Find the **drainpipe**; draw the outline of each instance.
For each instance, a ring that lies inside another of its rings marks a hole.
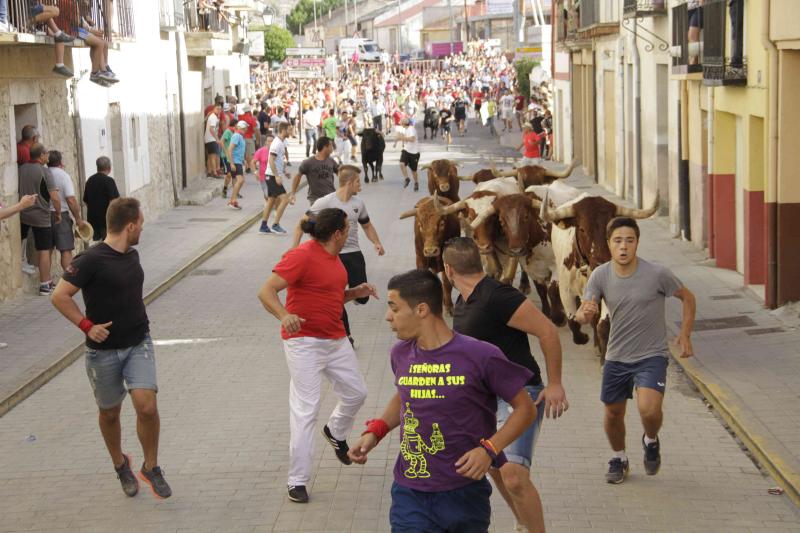
[[[625,79],[624,75],[625,67],[625,38],[619,38],[617,42],[617,85],[620,96],[621,94],[617,124],[617,137],[619,140],[619,147],[617,150],[618,169],[616,173],[615,192],[619,197],[624,197],[625,185],[626,153],[625,146],[626,142],[625,131],[625,92],[624,87]]]
[[[82,132],[82,123],[78,103],[78,96],[77,92],[78,84],[87,71],[83,70],[78,77],[73,77],[70,81],[70,93],[73,111],[73,121],[74,135],[76,147],[76,163],[78,175],[78,193],[77,197],[78,203],[81,206],[82,216],[85,216],[82,201],[86,178]]]
[[[777,210],[779,206],[778,201],[778,150],[779,132],[777,120],[778,114],[778,55],[776,46],[769,36],[769,29],[771,10],[771,0],[765,0],[761,37],[762,45],[768,52],[769,59],[768,70],[768,117],[769,131],[767,175],[765,202],[768,207],[770,199],[774,200],[775,206],[766,210],[767,237],[767,278],[765,299],[767,307],[775,309],[778,305],[778,264],[777,235],[778,229]]]
[[[708,134],[707,143],[707,160],[706,171],[707,181],[706,194],[712,197],[707,199],[705,206],[707,207],[713,205],[713,191],[712,178],[714,171],[714,139],[715,135],[714,126],[715,122],[714,118],[715,112],[715,89],[712,87],[707,87],[707,130]],[[713,217],[713,211],[707,214],[706,225],[708,233],[706,240],[707,245],[711,244],[711,232],[714,231],[713,223],[709,223],[709,219]],[[710,257],[714,257],[715,253],[711,246],[708,246]]]
[[[691,240],[690,211],[689,184],[689,115],[688,80],[681,80],[681,96],[679,102],[679,111],[680,122],[679,137],[680,141],[679,148],[678,190],[679,200],[679,219],[681,236],[687,241]]]
[[[187,182],[186,144],[186,132],[184,107],[183,84],[182,75],[181,32],[176,30],[175,34],[176,56],[177,77],[179,108],[179,133],[181,157],[181,184],[182,188],[187,188]]]
[[[635,157],[634,162],[634,202],[637,208],[641,208],[643,204],[642,183],[642,161],[641,118],[641,84],[640,57],[637,44],[637,31],[638,25],[634,19],[633,29],[632,48],[633,78],[633,120]]]

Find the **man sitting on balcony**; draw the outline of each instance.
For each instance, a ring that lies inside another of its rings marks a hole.
[[[90,53],[92,68],[90,77],[90,81],[106,87],[119,81],[108,65],[108,44],[105,40],[103,31],[98,28],[95,22],[91,17],[91,0],[79,0],[79,7],[80,17],[79,26],[74,29],[77,34],[79,39],[83,40],[90,48]]]
[[[42,24],[46,26],[48,35],[53,36],[55,43],[55,57],[56,63],[52,71],[69,79],[74,75],[73,71],[64,65],[64,43],[71,42],[75,39],[61,31],[55,23],[53,19],[59,16],[60,12],[58,6],[48,5],[43,5],[39,0],[34,0],[29,3],[29,13],[31,24],[35,26]]]

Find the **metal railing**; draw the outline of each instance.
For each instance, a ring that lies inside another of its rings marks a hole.
[[[106,40],[112,40],[112,36],[127,39],[135,39],[135,33],[132,0],[42,0],[42,5],[52,5],[59,8],[59,15],[53,19],[58,28],[70,35],[77,36],[81,23],[81,9],[86,10],[82,12],[94,21],[96,27],[102,30]],[[47,34],[46,24],[37,24],[31,14],[31,0],[8,0],[8,10],[9,22],[21,33],[39,33],[43,35]]]
[[[188,31],[195,32],[217,32],[228,33],[230,26],[230,21],[229,16],[219,5],[210,0],[183,0],[185,22],[187,26]]]
[[[623,11],[623,16],[627,18],[630,17],[642,17],[660,15],[666,14],[666,0],[624,0]]]
[[[746,84],[747,78],[746,62],[743,53],[743,12],[741,0],[732,2],[731,19],[731,56],[726,56],[726,35],[728,8],[728,0],[707,0],[703,7],[704,22],[703,37],[703,76],[705,84],[714,85],[725,85]]]
[[[184,4],[183,0],[159,0],[159,10],[160,26],[163,28],[179,28],[185,25],[185,21]]]

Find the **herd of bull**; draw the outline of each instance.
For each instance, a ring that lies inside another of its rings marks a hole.
[[[458,164],[450,160],[436,160],[419,168],[428,170],[428,196],[418,201],[414,208],[401,214],[400,219],[415,217],[414,234],[417,268],[427,268],[442,275],[445,310],[452,315],[451,284],[443,270],[442,251],[446,241],[463,233],[474,239],[482,255],[482,262],[486,274],[505,283],[511,284],[516,276],[517,266],[521,267],[520,291],[529,294],[531,278],[540,298],[542,311],[558,326],[568,325],[575,344],[587,344],[589,338],[575,318],[585,286],[593,269],[611,259],[605,232],[607,223],[617,215],[640,219],[652,216],[658,208],[658,196],[647,209],[633,209],[618,205],[600,196],[591,196],[560,181],[571,174],[577,161],[560,173],[535,164],[501,172],[493,166],[468,176],[458,175]],[[601,312],[593,326],[595,348],[598,355],[604,357],[610,326],[607,309],[601,305]],[[471,195],[463,199],[459,198],[459,181],[472,181],[477,185]]]

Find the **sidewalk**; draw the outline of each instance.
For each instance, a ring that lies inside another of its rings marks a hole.
[[[227,200],[216,195],[209,204],[177,206],[153,220],[146,220],[141,242],[137,247],[145,274],[144,293],[147,304],[205,260],[242,231],[255,224],[263,207],[263,195],[257,180],[249,174],[242,190],[241,212],[226,207]],[[25,294],[0,304],[0,342],[8,345],[0,350],[0,417],[62,370],[82,354],[83,334],[59,314],[51,304],[48,297]],[[289,147],[292,172],[305,155],[305,148],[292,140]]]
[[[787,308],[778,313],[765,308],[754,293],[744,287],[741,274],[728,270],[716,268],[703,251],[692,244],[670,237],[666,217],[641,221],[642,237],[638,255],[669,266],[697,297],[697,319],[693,336],[694,358],[688,359],[673,358],[682,367],[727,424],[768,472],[777,480],[796,504],[800,506],[800,394],[796,391],[800,379],[800,336],[798,311]],[[677,335],[681,318],[681,306],[678,300],[672,298],[667,307],[667,322],[673,336]],[[591,177],[577,175],[577,170],[567,182],[574,186],[587,187],[587,192],[612,197],[610,193],[595,185]]]

